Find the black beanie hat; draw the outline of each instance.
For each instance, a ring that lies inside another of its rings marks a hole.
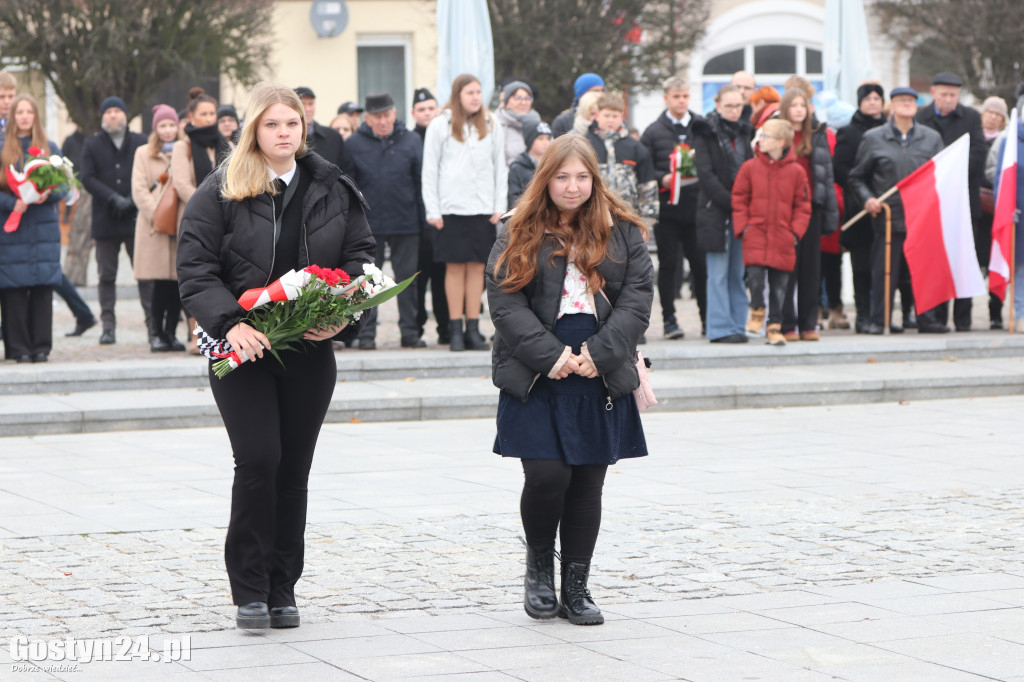
[[[858,87],[857,92],[857,105],[859,106],[863,99],[873,92],[878,94],[884,101],[885,97],[884,90],[881,85],[873,83],[866,83]]]
[[[530,151],[536,138],[542,135],[552,135],[552,131],[548,124],[542,121],[531,122],[524,123],[523,130],[523,135],[527,153]]]

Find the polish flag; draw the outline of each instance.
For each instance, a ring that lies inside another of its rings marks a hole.
[[[1013,259],[1012,244],[1017,206],[1017,115],[1017,109],[1014,108],[1007,129],[1006,143],[1002,155],[1002,162],[998,172],[998,187],[992,229],[992,244],[989,267],[989,290],[1004,301],[1011,273]]]
[[[916,309],[924,312],[953,298],[968,298],[986,293],[986,288],[977,260],[972,227],[968,186],[969,137],[965,134],[897,184],[903,202],[907,235],[904,247],[904,255],[911,273]]]

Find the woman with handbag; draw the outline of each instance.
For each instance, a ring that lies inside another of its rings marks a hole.
[[[134,274],[138,281],[153,280],[151,308],[150,348],[152,352],[184,351],[185,347],[176,337],[176,330],[180,315],[181,305],[177,284],[176,267],[177,244],[176,229],[184,204],[180,202],[170,177],[172,150],[179,137],[178,118],[173,108],[165,104],[153,106],[153,130],[147,143],[136,150],[132,172],[132,197],[138,209],[135,231]]]
[[[186,137],[175,143],[171,159],[171,178],[182,205],[186,205],[205,178],[226,159],[231,150],[230,142],[221,134],[218,124],[218,101],[199,87],[193,87],[189,92],[189,102],[186,109],[190,122],[183,128]],[[189,314],[189,354],[199,354],[195,336],[191,334],[194,324],[194,318]]]
[[[590,564],[600,526],[602,489],[607,468],[620,459],[647,455],[647,447],[633,391],[640,385],[635,353],[638,340],[648,327],[653,297],[653,266],[645,244],[646,225],[602,182],[595,153],[585,136],[565,135],[552,142],[490,255],[486,273],[488,299],[495,328],[492,377],[500,391],[494,451],[503,456],[521,458],[525,479],[520,508],[527,546],[524,607],[533,618],[567,617],[572,624],[601,624],[603,617],[587,589]],[[561,532],[561,596],[556,599],[554,583],[554,548],[556,532]]]

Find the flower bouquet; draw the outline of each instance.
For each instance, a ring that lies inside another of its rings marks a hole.
[[[9,166],[5,171],[8,186],[15,195],[27,204],[42,203],[53,189],[67,189],[70,193],[66,201],[71,206],[78,198],[78,188],[82,185],[74,175],[72,161],[59,155],[45,156],[43,150],[35,146],[28,148],[28,156],[23,170],[18,171],[14,165]],[[15,232],[19,226],[23,213],[16,210],[11,212],[3,228],[6,233]]]
[[[695,160],[695,151],[688,145],[684,143],[676,144],[670,157],[670,171],[672,175],[671,192],[671,201],[673,205],[678,203],[681,189],[698,181]]]
[[[267,287],[247,290],[239,299],[239,304],[250,312],[242,321],[266,335],[271,347],[266,350],[283,364],[278,352],[299,347],[305,342],[303,335],[310,329],[324,329],[359,319],[363,311],[379,305],[396,296],[411,283],[415,275],[397,284],[372,264],[363,264],[364,274],[352,281],[347,273],[339,269],[326,269],[313,264],[301,271],[290,271]],[[199,349],[204,356],[214,361],[213,370],[218,378],[222,378],[246,361],[237,354],[226,339],[213,339],[198,324],[193,332],[197,336]]]

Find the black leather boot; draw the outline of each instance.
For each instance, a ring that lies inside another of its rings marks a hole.
[[[150,334],[150,342],[151,352],[163,352],[170,351],[170,346],[161,334]]]
[[[527,545],[524,608],[529,616],[536,619],[547,619],[554,618],[558,615],[559,607],[554,581],[554,547],[550,546],[537,548]]]
[[[485,338],[479,332],[479,319],[466,319],[465,341],[465,346],[467,350],[489,350],[489,345]]]
[[[299,627],[300,623],[300,618],[298,610],[296,606],[284,606],[280,607],[274,607],[270,608],[270,628],[290,628]]]
[[[466,346],[462,319],[449,321],[449,342],[451,351],[466,351]]]
[[[258,602],[252,602],[238,607],[236,618],[236,626],[240,629],[261,629],[270,627],[271,623],[271,619],[268,608],[266,603]]]
[[[600,610],[593,601],[587,585],[589,574],[590,564],[581,562],[571,562],[561,561],[561,587],[559,617],[568,619],[570,623],[578,625],[590,625],[603,624],[604,620]]]

